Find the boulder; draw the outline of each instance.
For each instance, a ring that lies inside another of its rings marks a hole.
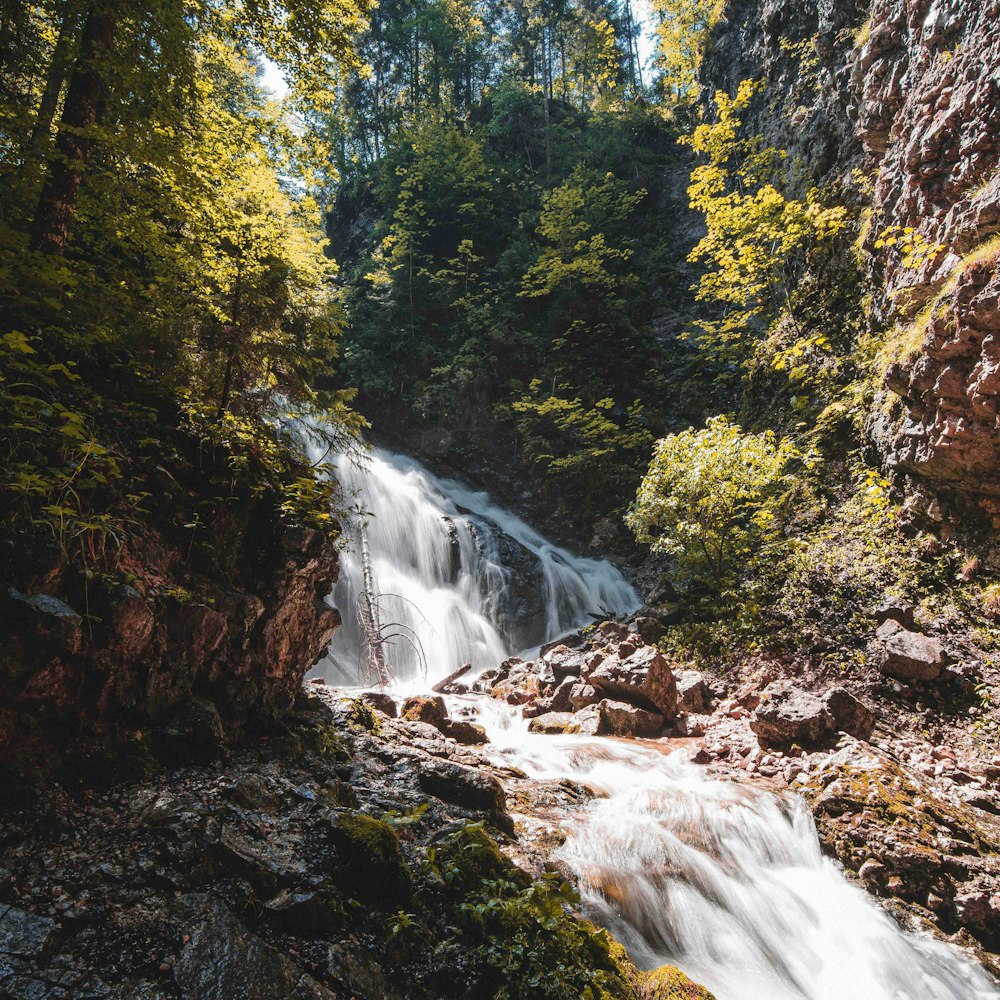
[[[908,629],[912,629],[914,624],[914,605],[905,602],[887,598],[881,602],[875,610],[875,616],[880,625],[888,621],[894,621]]]
[[[549,701],[549,710],[553,712],[570,712],[573,708],[571,697],[574,690],[578,685],[578,682],[576,678],[570,676],[565,678],[558,684]]]
[[[676,715],[678,700],[677,688],[674,676],[664,655],[653,646],[642,644],[638,636],[630,636],[621,642],[616,652],[606,657],[587,677],[588,682],[602,695],[624,699],[654,709],[670,720]]]
[[[678,708],[690,714],[701,714],[707,711],[710,700],[710,694],[704,676],[701,672],[693,670],[682,670],[675,675],[678,697]]]
[[[625,737],[655,737],[662,732],[665,723],[664,716],[624,702],[606,699],[600,702],[599,707],[602,726],[600,731],[604,734]]]
[[[480,745],[488,742],[486,730],[480,725],[464,720],[445,719],[439,728],[443,735],[465,745]]]
[[[36,915],[16,907],[0,904],[0,956],[39,957],[49,952],[55,940],[55,924],[50,918]]]
[[[550,649],[543,655],[542,662],[551,670],[556,682],[566,677],[579,677],[585,667],[588,654],[586,650],[574,650],[563,643]]]
[[[823,695],[821,700],[833,716],[837,729],[865,741],[869,739],[875,726],[876,718],[875,712],[855,697],[845,688],[839,685],[830,689]]]
[[[419,696],[408,698],[403,702],[400,713],[400,717],[405,720],[423,722],[438,728],[447,718],[447,711],[444,699],[440,696]]]
[[[566,728],[567,733],[580,735],[595,736],[601,734],[603,727],[603,721],[599,705],[590,705],[573,714],[571,719]]]
[[[876,656],[880,670],[883,674],[905,682],[937,680],[950,659],[944,647],[939,640],[909,630],[890,618],[876,630],[877,646]]]
[[[395,700],[389,695],[384,692],[378,691],[366,691],[361,696],[361,701],[369,707],[386,715],[391,718],[396,718],[398,711]]]
[[[571,707],[574,711],[578,711],[582,709],[595,704],[601,700],[594,687],[585,683],[576,683],[571,687],[569,695],[569,702]]]
[[[822,742],[836,727],[834,715],[822,700],[787,681],[774,681],[762,692],[761,701],[750,720],[750,727],[762,742],[775,747],[789,747],[795,744],[803,746],[814,746]]]
[[[479,769],[441,760],[429,760],[423,765],[418,777],[418,782],[424,791],[442,800],[472,809],[477,809],[501,811],[505,808],[506,798],[503,787],[493,775]]]
[[[574,712],[549,712],[532,719],[528,727],[530,732],[548,734],[558,734],[565,733],[575,718]]]

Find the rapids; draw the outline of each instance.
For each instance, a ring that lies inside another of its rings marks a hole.
[[[454,707],[475,712],[491,736],[485,752],[499,764],[512,765],[539,779],[571,779],[599,790],[594,802],[559,818],[566,839],[558,854],[577,874],[587,912],[623,942],[637,963],[648,969],[670,961],[725,1000],[995,1000],[1000,992],[984,972],[957,949],[926,936],[904,932],[821,851],[811,815],[803,800],[713,779],[679,753],[665,753],[649,744],[575,736],[534,735],[514,709],[485,698],[462,697]],[[420,677],[420,657],[404,642],[386,651],[402,691],[423,689],[466,661],[483,670],[521,647],[540,644],[587,622],[590,614],[633,611],[640,602],[634,590],[610,563],[578,557],[548,542],[521,520],[461,484],[436,477],[413,460],[377,450],[364,469],[342,460],[336,474],[366,514],[372,569],[384,598],[385,618],[405,623],[418,638],[428,664],[428,677]],[[355,687],[364,681],[359,669],[362,632],[353,612],[363,581],[356,522],[331,602],[343,612],[344,624],[314,674],[335,685]]]

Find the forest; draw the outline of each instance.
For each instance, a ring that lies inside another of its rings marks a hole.
[[[257,998],[703,1000],[908,999],[931,983],[942,1000],[1000,997],[1000,485],[1000,57],[998,1],[553,0],[7,0],[0,16],[0,780],[11,792],[0,808],[0,999],[253,1000]]]

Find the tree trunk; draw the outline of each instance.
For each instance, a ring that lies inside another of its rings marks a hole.
[[[78,15],[69,3],[64,2],[59,32],[49,66],[35,122],[27,148],[27,161],[33,164],[44,160],[49,142],[52,125],[59,99],[67,73],[78,27]]]
[[[110,56],[117,20],[116,12],[96,5],[89,10],[84,26],[79,55],[74,65],[53,154],[49,159],[47,173],[32,226],[31,243],[33,249],[50,254],[63,255],[70,224],[75,213],[79,191],[92,138],[90,132],[98,120],[105,91],[105,60]]]

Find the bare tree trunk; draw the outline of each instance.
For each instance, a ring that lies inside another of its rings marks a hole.
[[[92,140],[91,131],[100,114],[106,83],[104,62],[110,55],[117,23],[117,14],[108,8],[95,5],[89,11],[84,25],[79,56],[74,65],[53,154],[49,159],[47,172],[32,226],[31,247],[44,253],[60,255],[64,253],[69,227],[75,213],[80,188]]]
[[[67,74],[78,27],[78,17],[70,3],[64,2],[59,32],[49,66],[36,118],[28,144],[27,161],[36,164],[44,159],[49,143],[52,125],[60,96]]]

